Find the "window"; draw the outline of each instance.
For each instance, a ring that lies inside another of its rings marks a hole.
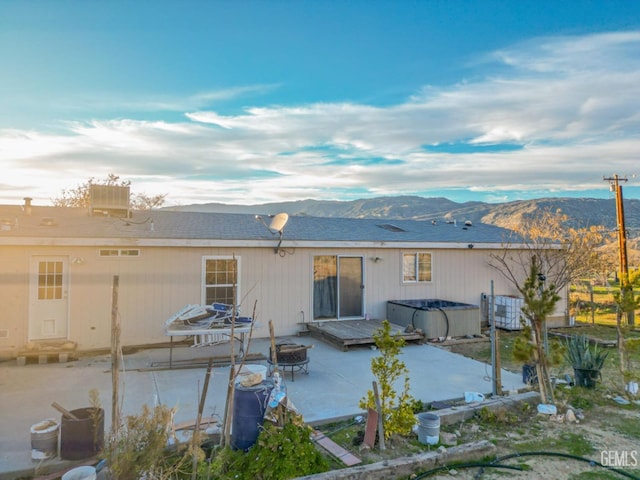
[[[39,262],[38,281],[38,300],[58,300],[62,298],[62,284],[63,276],[62,272],[63,264],[59,261],[44,261]]]
[[[403,282],[406,283],[429,282],[432,280],[432,270],[431,253],[418,252],[414,253],[403,253]]]
[[[238,292],[239,288],[237,284],[237,273],[239,265],[239,259],[219,257],[204,257],[204,291],[203,295],[205,304],[209,304],[216,302],[233,305],[235,302],[235,298],[239,297]]]
[[[136,257],[140,256],[140,250],[136,249],[102,249],[98,252],[100,257]]]

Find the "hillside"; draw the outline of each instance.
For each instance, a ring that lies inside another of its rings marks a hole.
[[[615,199],[573,198],[547,198],[500,203],[471,202],[459,203],[440,197],[428,198],[416,196],[399,196],[397,197],[380,197],[347,201],[328,201],[308,200],[250,205],[230,205],[218,203],[198,204],[166,208],[170,210],[210,212],[247,213],[268,215],[286,211],[289,215],[305,215],[325,217],[370,218],[428,220],[441,220],[446,219],[486,223],[506,227],[512,226],[524,218],[538,215],[542,212],[560,210],[568,216],[572,227],[587,227],[593,225],[602,225],[609,230],[617,229]],[[626,199],[624,203],[626,225],[630,237],[638,236],[640,229],[640,199]]]

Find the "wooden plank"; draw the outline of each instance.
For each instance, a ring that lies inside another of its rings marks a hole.
[[[351,466],[361,463],[363,461],[334,442],[330,438],[325,436],[322,432],[315,430],[312,434],[312,440],[322,447],[346,465]]]
[[[364,437],[363,444],[369,446],[367,447],[373,448],[375,444],[376,435],[377,431],[378,419],[378,414],[376,410],[369,408],[368,411]]]

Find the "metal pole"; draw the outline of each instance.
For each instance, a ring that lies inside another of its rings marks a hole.
[[[490,288],[489,307],[489,320],[490,324],[491,350],[492,378],[492,395],[496,396],[498,392],[497,383],[496,353],[496,337],[495,314],[494,280],[491,280]]]
[[[115,275],[113,278],[112,291],[111,326],[111,361],[112,365],[111,369],[112,379],[112,417],[111,434],[113,439],[117,439],[119,431],[120,423],[119,394],[120,347],[120,323],[118,310],[119,276]]]

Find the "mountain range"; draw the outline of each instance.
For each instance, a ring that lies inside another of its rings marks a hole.
[[[396,196],[342,201],[306,200],[248,205],[235,205],[219,203],[196,204],[181,206],[166,207],[167,210],[182,211],[233,213],[244,213],[270,215],[285,212],[291,215],[304,215],[324,217],[398,219],[413,220],[449,220],[479,222],[510,228],[527,218],[538,216],[546,211],[554,212],[559,210],[568,216],[568,226],[576,228],[600,225],[609,230],[617,230],[616,202],[614,198],[606,199],[584,198],[546,198],[498,203],[490,203],[475,201],[459,203],[440,197]],[[624,199],[625,225],[630,238],[640,235],[640,199]]]

